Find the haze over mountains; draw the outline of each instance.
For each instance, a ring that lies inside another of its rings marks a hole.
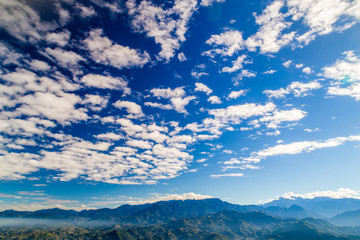
[[[181,200],[163,201],[150,204],[134,205],[123,205],[113,209],[106,208],[102,209],[76,211],[72,210],[52,209],[33,211],[18,211],[8,210],[0,213],[1,219],[22,219],[24,227],[20,228],[2,221],[3,226],[0,231],[4,239],[17,236],[19,229],[30,239],[70,239],[69,232],[73,235],[74,239],[80,238],[87,239],[360,239],[360,227],[356,227],[360,222],[360,200],[351,198],[335,199],[324,197],[319,197],[312,199],[295,198],[291,199],[281,198],[262,205],[241,205],[233,204],[214,198],[199,200]],[[33,223],[40,219],[39,224]],[[31,224],[26,224],[27,218]],[[71,227],[76,226],[77,231]],[[46,223],[42,220],[50,220]]]
[[[291,205],[295,205],[300,206],[313,214],[318,217],[325,218],[329,218],[341,213],[360,209],[360,199],[348,198],[344,198],[336,199],[328,197],[320,197],[309,199],[299,197],[297,198],[291,198],[293,199],[285,198],[280,198],[271,202],[264,204],[264,207],[277,206],[287,208],[291,206]]]

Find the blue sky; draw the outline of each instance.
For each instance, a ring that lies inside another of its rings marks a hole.
[[[296,0],[258,1],[213,0],[153,1],[54,0],[50,4],[44,0],[1,0],[0,5],[0,55],[1,59],[0,82],[0,210],[10,209],[27,210],[56,207],[77,209],[107,207],[115,207],[122,204],[151,202],[159,200],[216,197],[230,202],[244,204],[262,202],[282,196],[288,197],[303,196],[359,197],[360,111],[360,0],[327,0],[305,1]]]

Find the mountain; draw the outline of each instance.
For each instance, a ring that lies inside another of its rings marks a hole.
[[[313,215],[301,207],[296,205],[293,205],[288,208],[286,208],[275,206],[271,206],[266,208],[264,212],[270,215],[285,218],[295,218],[300,219],[304,218],[313,217]]]
[[[282,198],[272,201],[263,205],[265,207],[276,206],[284,208],[288,208],[293,205],[296,205],[301,207],[311,214],[315,217],[326,218],[330,218],[342,213],[349,211],[358,210],[360,209],[360,199],[347,198],[337,199],[330,198],[326,197],[319,197],[311,199],[305,199],[300,197],[298,198],[291,198],[293,199]]]
[[[0,212],[0,217],[25,218],[37,218],[58,219],[66,219],[77,214],[78,212],[74,210],[65,210],[57,208],[52,208],[54,209],[46,209],[34,211],[22,211],[6,210],[2,212]]]
[[[75,239],[92,240],[96,239],[119,240],[135,240],[139,239],[158,240],[233,240],[237,239],[282,240],[310,239],[329,240],[352,240],[359,239],[359,235],[355,236],[350,236],[346,231],[322,220],[310,219],[301,220],[276,218],[265,214],[261,212],[240,212],[228,210],[224,210],[219,212],[210,214],[203,216],[193,217],[169,222],[165,224],[146,226],[122,226],[116,225],[108,228],[96,227],[87,228],[81,227],[63,227],[59,228],[55,227],[46,228],[42,227],[32,228],[0,228],[0,239]]]
[[[356,210],[354,211],[350,211],[339,214],[334,217],[329,219],[330,222],[336,224],[336,225],[347,226],[360,226],[360,210]]]
[[[182,200],[162,201],[150,204],[132,205],[123,205],[113,209],[106,208],[93,210],[83,210],[79,212],[74,210],[50,209],[40,210],[32,212],[28,211],[18,211],[8,210],[0,213],[0,217],[42,218],[49,219],[64,219],[81,221],[92,220],[102,220],[139,225],[147,225],[167,223],[169,221],[192,217],[202,216],[224,210],[232,210],[240,212],[249,212],[256,211],[277,217],[302,218],[311,217],[312,215],[302,208],[294,205],[288,208],[276,207],[269,207],[265,208],[261,206],[253,205],[241,205],[233,204],[214,198],[210,199],[196,200]]]
[[[257,211],[265,211],[262,207],[254,205],[243,206],[222,201],[220,199],[212,198],[214,199],[192,200],[180,200],[162,201],[150,204],[132,205],[123,205],[113,209],[106,208],[93,210],[83,210],[79,212],[73,210],[49,209],[34,211],[21,211],[7,210],[0,213],[0,217],[42,218],[51,219],[72,219],[105,220],[115,220],[124,223],[130,223],[142,225],[151,224],[158,224],[189,217],[200,216],[221,211],[222,210],[234,210],[242,212]]]
[[[309,239],[324,240],[348,240],[352,239],[351,237],[341,236],[325,232],[320,231],[316,226],[307,222],[302,222],[302,221],[286,227],[276,230],[270,235],[267,237],[276,240],[284,239],[299,240]]]
[[[234,239],[286,240],[307,239],[350,240],[360,239],[360,227],[342,227],[336,226],[324,220],[311,218],[315,215],[301,206],[288,204],[294,202],[285,200],[274,202],[274,207],[270,204],[261,206],[253,205],[240,205],[228,203],[218,199],[214,198],[199,200],[181,200],[163,201],[149,204],[133,205],[123,205],[113,209],[106,208],[102,209],[77,211],[71,210],[49,209],[34,211],[18,211],[8,210],[0,213],[2,217],[22,218],[33,221],[34,218],[47,219],[49,223],[55,220],[53,225],[34,227],[12,227],[0,228],[0,239],[16,239],[20,236],[24,239],[102,239],[114,240],[123,239],[145,239],[162,240],[199,239],[208,240],[223,239],[227,240]],[[304,205],[311,209],[315,207],[315,202],[311,205],[307,200],[305,205],[303,199],[296,202]],[[340,215],[334,218],[356,216],[357,211]],[[110,223],[101,225],[95,220],[106,220]],[[68,224],[59,224],[59,219]],[[323,209],[333,209],[327,206]],[[316,203],[320,199],[315,199]],[[91,220],[93,224],[88,224]]]
[[[157,202],[152,204],[148,207],[142,210],[135,212],[126,217],[127,221],[134,223],[143,224],[155,224],[168,222],[168,221],[191,217],[202,216],[209,214],[218,212],[224,210],[233,210],[241,212],[258,211],[262,211],[264,208],[254,205],[246,205],[244,206],[225,202],[219,199],[213,198],[214,199],[194,200],[181,200],[165,201]]]

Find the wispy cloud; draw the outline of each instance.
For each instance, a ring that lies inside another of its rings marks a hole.
[[[222,174],[214,175],[210,175],[211,178],[215,178],[230,177],[242,177],[245,175],[242,173],[231,173],[227,174]]]

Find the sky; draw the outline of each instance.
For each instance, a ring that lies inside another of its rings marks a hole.
[[[319,196],[359,198],[360,140],[360,0],[277,0],[273,1],[197,0],[152,1],[148,0],[0,0],[0,209],[32,210],[57,207],[68,209],[112,208],[126,203],[135,204],[174,199],[200,199],[212,197],[239,204],[256,204],[280,197],[298,197],[311,198]]]

